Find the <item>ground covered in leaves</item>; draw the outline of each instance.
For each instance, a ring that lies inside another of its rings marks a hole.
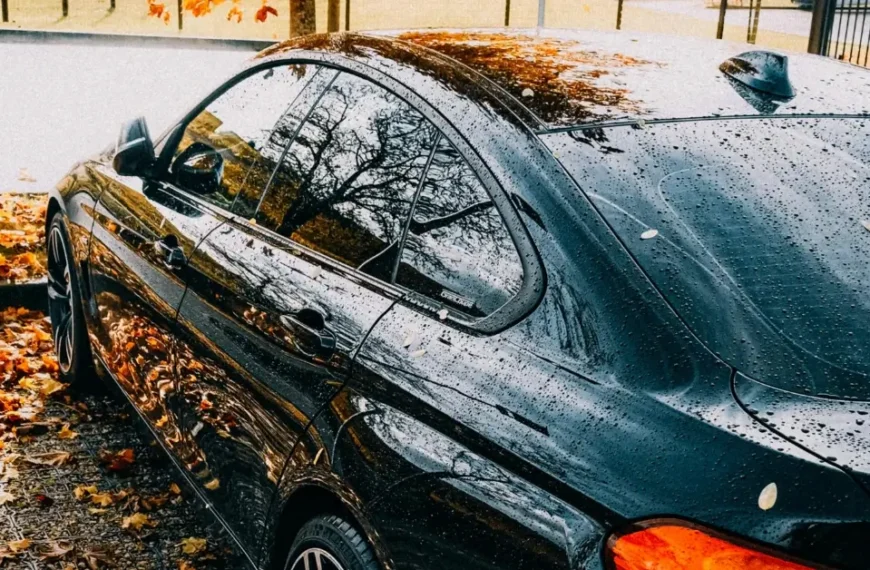
[[[0,446],[0,567],[29,569],[118,568],[230,569],[243,565],[217,524],[194,497],[173,480],[174,468],[139,430],[126,407],[107,395],[76,396],[57,380],[56,363],[51,350],[50,325],[40,312],[11,308],[0,313]]]
[[[128,406],[99,388],[87,393],[74,392],[59,381],[49,321],[42,313],[22,308],[0,308],[0,569],[57,570],[118,568],[129,569],[229,570],[243,567],[243,561],[219,525],[190,491],[179,486],[176,469],[136,423]],[[5,195],[0,196],[0,283],[39,278],[44,270],[42,219],[46,201],[39,196]]]
[[[0,194],[0,284],[38,279],[45,276],[45,255],[42,245],[44,241],[44,229],[47,201],[47,195],[21,194]]]

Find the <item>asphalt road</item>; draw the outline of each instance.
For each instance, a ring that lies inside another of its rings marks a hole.
[[[153,137],[158,134],[224,79],[232,75],[254,52],[195,48],[160,48],[150,47],[70,44],[8,43],[0,35],[0,190],[44,190],[54,185],[75,162],[113,143],[123,121],[141,114],[146,117]],[[25,168],[36,182],[19,181],[19,171]]]

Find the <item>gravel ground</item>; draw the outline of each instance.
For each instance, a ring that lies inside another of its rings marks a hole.
[[[11,569],[135,568],[140,569],[217,569],[244,568],[243,560],[221,528],[192,493],[183,487],[174,467],[150,437],[146,437],[131,409],[101,389],[102,394],[79,395],[63,390],[38,398],[31,402],[39,414],[29,421],[16,420],[11,412],[5,413],[0,462],[5,471],[0,479],[0,504],[4,492],[14,497],[0,507],[0,567]],[[58,466],[31,464],[28,460],[59,451],[71,454],[69,460]],[[106,464],[105,453],[131,449],[134,459],[126,470],[127,461]],[[16,321],[27,326],[48,327],[48,322],[38,313],[22,314]],[[29,358],[42,358],[51,341],[42,343],[38,352],[31,351]],[[45,552],[59,547],[61,551],[73,548],[63,556],[45,556]],[[22,389],[10,390],[7,376],[3,394],[22,393]],[[145,515],[147,523],[137,530],[133,529]],[[182,542],[189,538],[206,539],[205,545],[198,541]],[[68,430],[79,434],[70,440]],[[185,544],[193,554],[182,553]],[[4,334],[11,328],[7,317]],[[110,504],[97,504],[100,498]],[[90,495],[97,490],[97,501]],[[126,518],[129,528],[122,528]]]

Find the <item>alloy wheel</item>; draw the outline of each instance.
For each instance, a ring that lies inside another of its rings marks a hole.
[[[343,566],[337,561],[335,557],[325,550],[316,547],[312,547],[301,551],[288,570],[344,570]]]
[[[47,278],[48,284],[49,314],[53,331],[53,337],[58,364],[63,373],[68,373],[72,366],[74,346],[74,310],[69,261],[63,239],[60,226],[54,225],[51,229],[48,240],[48,273]]]

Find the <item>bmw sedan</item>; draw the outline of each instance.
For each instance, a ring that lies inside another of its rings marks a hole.
[[[613,570],[861,570],[870,567],[870,129],[869,72],[830,59],[735,50],[731,44],[591,32],[475,30],[324,35],[299,38],[264,51],[154,140],[142,118],[127,123],[112,148],[75,166],[51,194],[47,221],[50,313],[63,380],[84,388],[99,375],[118,386],[192,487],[236,541],[253,568],[276,570],[604,569]]]

